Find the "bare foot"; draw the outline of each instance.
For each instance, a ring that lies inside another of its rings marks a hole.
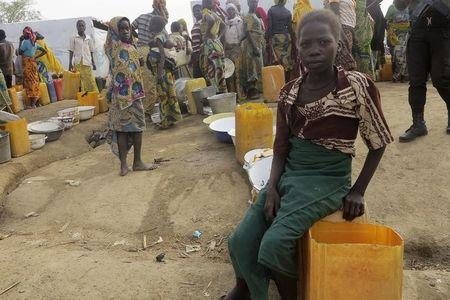
[[[121,166],[120,175],[121,176],[125,176],[129,173],[129,169],[127,165],[123,165],[125,166]]]
[[[158,165],[154,164],[146,164],[142,162],[137,162],[133,164],[133,171],[147,171],[154,170],[158,168]]]

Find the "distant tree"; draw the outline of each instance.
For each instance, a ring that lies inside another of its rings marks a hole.
[[[0,23],[10,23],[26,21],[39,20],[41,19],[41,13],[33,7],[34,3],[34,0],[14,0],[12,1],[0,1]]]

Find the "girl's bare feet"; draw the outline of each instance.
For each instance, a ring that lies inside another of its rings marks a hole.
[[[158,165],[154,164],[146,164],[141,161],[139,162],[135,162],[133,165],[133,171],[149,171],[154,170],[158,168]]]

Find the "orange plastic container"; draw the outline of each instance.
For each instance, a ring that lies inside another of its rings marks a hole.
[[[21,85],[16,85],[12,87],[17,91],[15,92],[19,92],[23,91],[23,86]]]
[[[11,107],[14,113],[18,113],[24,109],[23,102],[19,101],[18,95],[16,90],[14,89],[16,88],[9,88],[8,91],[11,101]]]
[[[321,221],[315,224],[310,230],[304,241],[305,252],[304,263],[305,284],[304,295],[306,300],[361,300],[398,300],[402,300],[403,259],[404,242],[400,235],[390,228],[380,225],[349,223],[333,223]]]
[[[50,104],[51,102],[46,83],[40,83],[39,87],[40,91],[40,94],[39,103],[43,106]]]
[[[263,93],[264,99],[268,102],[277,102],[279,97],[280,92],[282,88],[285,84],[285,72],[283,66],[278,65],[276,66],[268,66],[263,68],[262,71],[263,89]]]
[[[94,106],[96,107],[94,113],[94,115],[98,115],[100,110],[99,101],[99,92],[78,92],[77,95],[77,99],[79,103],[80,106]]]
[[[236,119],[236,148],[235,146],[236,158],[240,164],[244,165],[244,158],[245,154],[252,150],[260,148],[272,148],[273,144],[273,114],[271,109],[266,104],[258,103],[246,103],[248,104],[238,105],[235,111]]]
[[[54,85],[57,98],[57,101],[60,101],[64,99],[63,94],[63,80],[59,79],[56,79],[52,81]]]
[[[200,88],[204,88],[207,86],[206,82],[204,78],[196,78],[198,79],[193,79],[186,82],[185,88],[185,92],[188,102],[188,109],[190,114],[197,114],[196,103],[195,105],[195,100],[192,94],[193,91]]]
[[[27,123],[26,119],[22,119],[15,121],[11,121],[3,125],[0,125],[0,129],[7,131],[10,135],[10,139],[11,153],[12,157],[19,157],[27,154],[31,151],[31,147],[29,139],[29,136],[27,128],[28,123]]]
[[[79,92],[80,86],[80,73],[78,72],[74,72],[64,71],[63,74],[63,97],[66,99],[70,100],[77,99],[77,93]]]

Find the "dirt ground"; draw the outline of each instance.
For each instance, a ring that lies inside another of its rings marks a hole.
[[[0,241],[0,291],[17,282],[21,283],[0,297],[0,299],[216,299],[233,286],[233,273],[228,259],[226,238],[246,212],[250,195],[249,185],[244,170],[235,162],[233,146],[219,143],[201,122],[200,116],[190,116],[169,131],[157,131],[150,129],[145,133],[144,158],[148,161],[158,158],[167,159],[158,170],[147,173],[131,173],[123,179],[118,176],[118,163],[106,145],[87,152],[82,132],[86,133],[93,128],[74,128],[71,140],[67,137],[44,148],[35,159],[46,156],[44,151],[67,149],[67,145],[83,154],[54,162],[27,174],[19,186],[4,198],[4,209],[0,221],[0,234],[12,235]],[[446,117],[445,106],[435,91],[430,90],[426,116],[430,131],[428,136],[409,144],[395,143],[389,147],[366,196],[372,221],[392,226],[405,238],[404,299],[448,299],[450,295],[450,242],[449,238],[450,218],[450,136],[445,135]],[[381,83],[384,110],[395,138],[411,124],[406,98],[407,86]],[[359,140],[357,157],[354,162],[355,177],[362,166],[366,150]],[[185,245],[200,245],[202,250],[184,257]],[[148,250],[136,252],[142,245],[143,235],[147,236]],[[155,263],[155,256],[165,252],[165,263]],[[65,184],[65,180],[81,181],[81,186],[73,187]],[[204,233],[199,240],[192,238],[194,230],[200,230]],[[97,126],[104,121],[104,116],[88,122]],[[24,218],[30,212],[39,213],[37,217]],[[216,248],[207,250],[213,240]],[[0,166],[0,172],[6,168],[8,164]],[[273,291],[272,299],[278,299]],[[163,242],[156,243],[161,236]]]

